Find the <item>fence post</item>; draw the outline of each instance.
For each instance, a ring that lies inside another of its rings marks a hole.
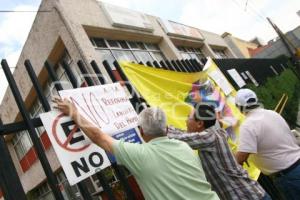
[[[41,86],[35,73],[31,64],[29,60],[25,60],[25,67],[27,71],[35,89],[37,93],[39,99],[46,113],[47,112],[51,110],[51,109],[50,105],[47,99],[43,93],[42,87]],[[92,200],[92,198],[86,186],[83,182],[81,182],[77,184],[80,191],[85,200]],[[59,80],[54,80],[57,81]]]
[[[3,136],[1,134],[0,139],[0,175],[1,173],[0,182],[1,188],[4,195],[4,198],[8,200],[26,200],[26,196],[23,188],[19,178],[17,172],[10,155],[7,145]],[[0,117],[0,126],[3,125]]]
[[[2,60],[1,64],[6,77],[13,94],[19,109],[24,121],[28,127],[28,131],[33,143],[42,166],[47,177],[48,182],[53,193],[55,198],[58,200],[62,200],[64,199],[62,194],[59,188],[57,180],[52,170],[45,153],[42,146],[40,139],[38,137],[29,115],[26,109],[25,104],[23,100],[19,90],[11,72],[7,63],[6,60]]]

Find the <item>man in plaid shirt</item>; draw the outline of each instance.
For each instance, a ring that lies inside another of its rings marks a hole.
[[[187,120],[187,132],[172,127],[168,127],[168,137],[181,140],[187,142],[194,150],[198,150],[199,154],[207,180],[211,183],[213,189],[222,200],[267,200],[272,199],[256,181],[250,179],[247,172],[237,162],[227,142],[226,132],[222,129],[215,126],[216,120],[214,107],[199,103],[191,113]]]

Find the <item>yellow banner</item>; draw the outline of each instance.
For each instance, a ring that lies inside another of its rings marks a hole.
[[[234,153],[237,146],[238,128],[244,118],[234,103],[234,97],[236,92],[232,86],[225,77],[214,62],[209,58],[203,72],[196,72],[192,73],[178,72],[154,68],[127,62],[121,62],[120,65],[122,69],[131,83],[145,99],[149,105],[162,108],[165,112],[167,116],[167,123],[181,129],[186,130],[186,120],[194,104],[201,102],[209,103],[214,105],[218,114],[218,120],[226,130],[229,137],[228,141]],[[254,179],[258,178],[260,171],[250,163],[249,166],[245,165],[244,168],[248,170],[250,177]]]

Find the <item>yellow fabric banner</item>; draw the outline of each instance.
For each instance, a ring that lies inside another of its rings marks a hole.
[[[162,108],[165,112],[167,116],[167,121],[168,125],[172,125],[178,128],[186,130],[186,120],[194,104],[200,102],[204,102],[212,104],[215,106],[218,114],[218,120],[226,130],[229,137],[228,142],[235,153],[237,145],[238,128],[244,117],[239,111],[234,102],[234,97],[236,92],[232,86],[225,77],[214,62],[210,59],[208,59],[203,72],[187,73],[154,68],[127,62],[120,62],[120,66],[133,86],[134,86],[147,102],[149,105]],[[244,168],[248,170],[250,177],[254,179],[258,178],[260,172],[253,164],[249,163],[249,166],[245,165]]]

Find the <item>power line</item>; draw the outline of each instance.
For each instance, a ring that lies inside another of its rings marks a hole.
[[[259,19],[261,21],[266,23],[266,19],[258,13],[252,8],[250,10],[246,11],[244,10],[243,5],[239,4],[236,0],[233,0],[231,1],[235,4],[239,7],[243,9],[246,13],[251,14],[256,16],[258,20]]]
[[[25,11],[27,10],[21,10],[17,11],[13,10],[0,10],[0,13],[31,13],[46,12],[51,12],[51,10],[41,10],[35,11],[31,10]]]

